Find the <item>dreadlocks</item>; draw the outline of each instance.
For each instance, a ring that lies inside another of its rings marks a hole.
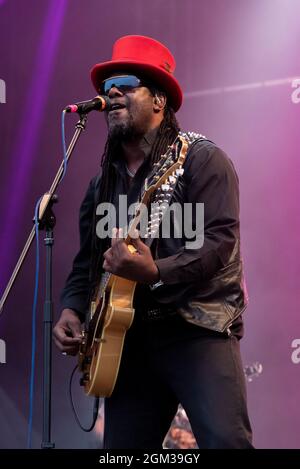
[[[167,146],[173,143],[180,129],[174,112],[171,107],[167,106],[164,113],[164,117],[160,125],[154,144],[153,144],[150,156],[150,161],[151,165],[158,161],[163,153],[165,153]],[[112,162],[117,158],[121,151],[119,142],[111,141],[108,136],[101,162],[102,173],[100,189],[99,191],[100,195],[100,199],[97,203],[111,201],[112,194],[111,189],[114,185],[114,176],[115,178],[114,168]]]
[[[101,165],[102,171],[100,185],[96,202],[96,205],[105,202],[111,202],[115,185],[116,179],[115,169],[112,163],[119,157],[121,150],[120,143],[115,139],[108,137],[105,145],[104,152],[102,156]],[[166,152],[168,145],[172,144],[176,138],[180,129],[174,110],[170,106],[166,106],[164,113],[164,117],[159,128],[149,157],[151,166],[160,159],[161,156]],[[93,233],[92,256],[90,279],[94,285],[99,277],[103,253],[108,247],[104,241],[99,242],[96,235],[96,228],[95,209],[94,212]]]

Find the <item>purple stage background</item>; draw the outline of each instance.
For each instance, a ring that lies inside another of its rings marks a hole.
[[[112,0],[108,2],[97,0],[0,0],[0,149],[1,153],[0,194],[0,294],[4,288],[31,228],[35,202],[49,188],[62,157],[60,130],[61,110],[67,103],[92,98],[95,94],[89,78],[89,69],[97,62],[110,59],[113,41],[124,34],[142,34],[151,36],[165,43],[175,55],[177,63],[176,75],[185,93],[184,105],[178,116],[183,128],[203,133],[225,150],[234,162],[240,178],[242,246],[250,303],[245,316],[246,332],[242,345],[244,363],[262,362],[263,374],[248,385],[249,410],[254,432],[254,445],[259,448],[300,448],[299,364],[292,362],[292,340],[300,338],[299,315],[299,258],[300,104],[299,99],[292,99],[292,79],[299,77],[300,0],[253,0],[248,2],[237,0]],[[0,317],[0,339],[6,343],[6,363],[0,363],[0,448],[26,447],[31,343],[31,310],[34,282],[34,251],[33,247]],[[58,191],[59,203],[55,208],[58,223],[55,230],[54,279],[55,318],[59,316],[58,297],[78,244],[77,222],[79,206],[89,180],[97,172],[106,132],[103,115],[89,114],[89,122],[70,163],[66,178]],[[100,446],[96,434],[86,435],[77,428],[68,399],[68,380],[75,362],[53,350],[53,439],[59,448],[85,448]],[[41,439],[42,359],[42,323],[44,287],[43,275],[44,257],[42,253],[38,315],[37,367],[34,424],[34,447],[39,447]],[[82,420],[88,425],[92,416],[92,400],[86,398],[76,382],[75,399]],[[76,117],[67,117],[67,141],[73,133]]]

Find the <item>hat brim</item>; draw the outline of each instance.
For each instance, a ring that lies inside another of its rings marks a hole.
[[[98,93],[101,82],[108,78],[112,72],[133,72],[137,74],[140,73],[143,77],[148,78],[155,85],[166,93],[170,105],[176,113],[182,104],[183,94],[180,85],[174,76],[162,68],[132,60],[128,61],[124,60],[120,60],[116,61],[110,61],[97,64],[91,69],[91,80]]]

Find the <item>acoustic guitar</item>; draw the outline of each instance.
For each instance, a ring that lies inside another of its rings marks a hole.
[[[108,397],[112,394],[116,381],[120,364],[125,336],[132,323],[134,316],[133,302],[135,289],[137,282],[120,277],[113,274],[105,273],[101,278],[97,289],[90,307],[88,324],[83,333],[83,337],[79,353],[79,368],[82,373],[81,383],[84,387],[85,393],[98,397]],[[134,217],[130,222],[127,235],[124,239],[130,252],[134,254],[135,249],[131,242],[134,231],[140,227],[142,218],[145,210],[151,202],[155,208],[152,212],[143,237],[144,241],[149,247],[156,236],[162,219],[169,205],[170,200],[176,186],[177,180],[184,172],[182,166],[185,160],[188,147],[188,140],[179,134],[173,144],[154,166],[152,171],[145,180],[141,199],[137,205]]]

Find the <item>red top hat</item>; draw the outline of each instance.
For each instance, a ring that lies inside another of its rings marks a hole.
[[[169,103],[175,112],[181,107],[183,96],[182,91],[180,86],[173,74],[176,65],[174,57],[168,49],[158,41],[149,37],[134,35],[120,37],[114,44],[112,57],[111,61],[96,64],[91,71],[91,79],[97,91],[99,91],[100,84],[114,72],[132,72],[143,77],[149,77],[152,83],[166,93]]]

